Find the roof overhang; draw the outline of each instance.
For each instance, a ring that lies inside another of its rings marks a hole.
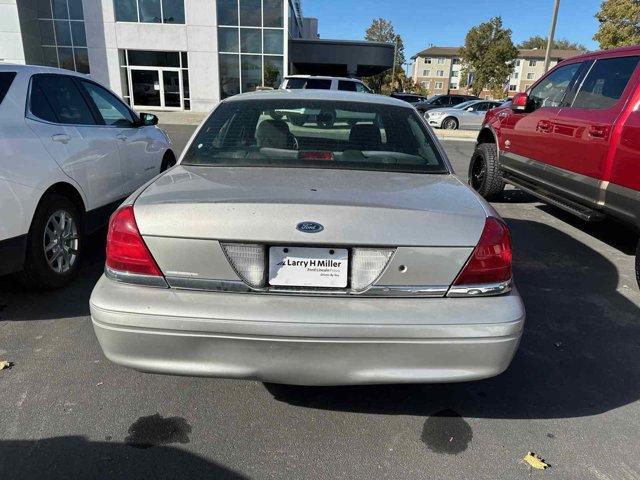
[[[386,71],[393,66],[394,44],[374,42],[315,39],[289,39],[289,62],[295,67],[292,73],[303,74],[340,76],[361,77],[373,75]]]

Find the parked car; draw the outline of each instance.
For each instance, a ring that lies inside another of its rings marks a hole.
[[[441,147],[414,108],[406,103],[383,96],[330,91],[302,90],[246,93],[223,100],[198,129],[176,166],[131,196],[112,217],[109,227],[105,273],[92,292],[90,306],[95,333],[107,358],[119,364],[148,372],[225,377],[298,384],[336,384],[463,381],[495,376],[507,368],[518,345],[525,314],[521,298],[512,283],[509,229],[490,206],[456,177]],[[270,111],[308,108],[360,113],[363,119],[351,128],[320,129],[271,118]]]
[[[332,90],[365,93],[373,93],[371,89],[363,82],[354,78],[321,76],[301,75],[290,75],[285,78],[280,89],[286,89],[297,90],[301,89],[324,90]],[[332,127],[336,122],[342,120],[337,118],[335,112],[328,110],[312,109],[306,108],[293,111],[292,110],[286,111],[282,110],[272,113],[272,118],[281,119],[285,114],[295,126],[302,126],[310,122],[322,127]],[[358,116],[355,111],[348,120],[350,124],[355,124],[358,120]]]
[[[479,97],[468,95],[462,95],[453,94],[449,95],[437,95],[421,101],[414,104],[414,107],[419,111],[423,113],[433,109],[453,107],[469,100],[480,100]]]
[[[403,92],[395,92],[390,94],[391,97],[401,100],[414,105],[421,102],[428,100],[428,97],[416,94]]]
[[[87,76],[66,70],[43,67],[0,64],[0,147],[3,153],[0,162],[0,275],[17,272],[24,282],[34,287],[51,288],[64,286],[75,276],[84,251],[84,235],[107,223],[110,213],[132,192],[175,162],[171,141],[157,126],[157,117],[151,114],[137,115],[114,94]]]
[[[305,89],[335,90],[356,92],[365,93],[373,93],[371,89],[362,81],[354,78],[342,77],[319,76],[305,75],[290,75],[285,77],[281,85],[281,89],[288,89],[292,90]]]
[[[589,221],[611,216],[621,220],[636,228],[640,227],[640,61],[640,46],[636,46],[582,55],[562,62],[532,86],[528,93],[519,93],[513,99],[511,107],[493,110],[487,116],[471,161],[469,175],[472,186],[486,198],[493,198],[502,192],[506,181],[549,203]],[[636,259],[636,274],[640,285],[640,243]]]
[[[447,129],[470,128],[479,128],[482,124],[486,114],[489,110],[501,106],[502,102],[479,100],[470,100],[449,108],[444,108],[434,109],[424,113],[424,118],[432,127]]]

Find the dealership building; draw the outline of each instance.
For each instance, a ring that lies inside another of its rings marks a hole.
[[[46,65],[87,73],[108,86],[137,109],[208,111],[223,98],[262,87],[277,87],[286,74],[321,74],[360,77],[381,72],[392,66],[394,45],[360,41],[325,40],[319,38],[317,19],[304,17],[300,0],[0,0],[0,62]]]

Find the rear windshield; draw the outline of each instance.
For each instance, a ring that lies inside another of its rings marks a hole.
[[[4,99],[16,75],[16,72],[0,72],[0,105]]]
[[[417,113],[412,108],[356,102],[293,100],[251,100],[223,102],[206,121],[184,156],[182,163],[188,165],[233,166],[265,166],[398,171],[425,173],[448,173],[434,142]]]

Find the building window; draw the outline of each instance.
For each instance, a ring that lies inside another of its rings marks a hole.
[[[430,70],[428,69],[424,69],[423,72],[423,76],[426,77],[430,76]]]
[[[517,72],[513,73],[512,77],[513,79],[517,79],[519,78],[519,74],[520,73]]]
[[[454,83],[451,83],[450,86],[451,89],[456,90],[458,89],[458,84]]]
[[[461,72],[458,71],[452,71],[451,73],[451,77],[459,77],[459,73]]]
[[[439,77],[443,77],[444,75],[444,71],[442,70],[437,70],[436,76]]]
[[[427,88],[428,88],[429,82],[425,81],[423,81],[420,83],[422,87]]]
[[[443,89],[443,82],[436,82],[435,85],[435,89],[440,90],[438,89]]]
[[[431,64],[432,62],[432,58],[425,58],[425,64]]]
[[[515,66],[518,67],[520,67],[521,63],[521,60],[517,59],[519,60],[516,60]]]
[[[218,0],[217,3],[220,92],[221,99],[240,93],[252,91],[261,86],[278,87],[282,80],[284,72],[284,0]]]
[[[156,23],[181,24],[185,24],[184,0],[114,0],[114,6],[116,21],[123,22]]]
[[[461,64],[460,63],[460,59],[458,58],[453,58],[452,60],[452,64],[455,65]]]
[[[82,0],[40,0],[37,7],[38,25],[40,36],[40,44],[42,48],[44,65],[73,70],[83,73],[90,73],[83,12]]]
[[[164,51],[119,50],[122,94],[123,99],[130,105],[136,107],[155,107],[190,110],[190,94],[187,52]]]
[[[513,92],[517,90],[517,85],[509,85],[509,91],[512,91]]]
[[[529,80],[533,80],[534,78],[534,73],[527,73],[526,79]]]
[[[445,63],[445,59],[443,58],[438,58],[437,60],[437,64],[443,64]]]
[[[537,64],[537,60],[530,60],[529,62],[529,66],[531,67],[535,67]]]

